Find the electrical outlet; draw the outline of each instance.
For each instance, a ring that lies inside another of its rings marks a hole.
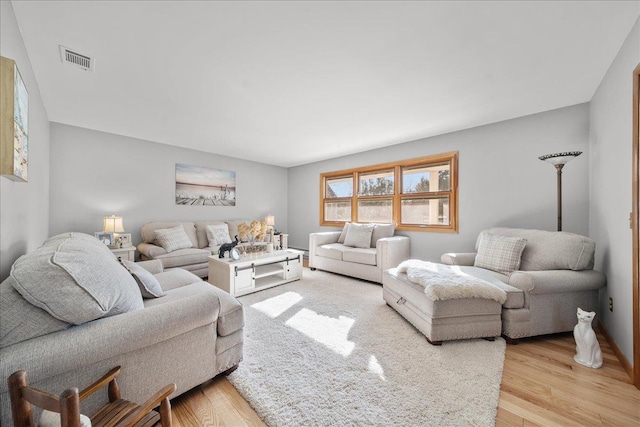
[[[609,297],[609,309],[612,313],[613,311],[613,301],[612,297]]]

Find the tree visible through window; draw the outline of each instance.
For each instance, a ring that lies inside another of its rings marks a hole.
[[[321,225],[339,225],[347,221],[362,222],[396,222],[398,229],[407,230],[457,231],[457,152],[350,170],[321,174]]]

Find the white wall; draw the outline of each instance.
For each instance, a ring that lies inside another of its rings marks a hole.
[[[8,276],[12,264],[21,255],[35,249],[44,241],[48,234],[49,198],[49,122],[20,32],[15,17],[11,3],[3,0],[0,4],[0,55],[15,60],[29,94],[29,183],[14,182],[5,177],[0,178],[0,281]]]
[[[50,227],[51,235],[68,231],[94,232],[102,229],[102,218],[107,215],[115,214],[123,217],[126,232],[131,233],[134,244],[141,242],[140,229],[144,223],[154,221],[183,221],[240,219],[262,219],[269,213],[275,216],[277,228],[286,231],[287,215],[287,172],[284,168],[142,140],[51,122],[51,204]],[[237,195],[236,207],[201,206],[184,206],[175,204],[175,163],[181,163],[236,171]]]
[[[565,166],[563,176],[563,230],[587,235],[588,228],[588,103],[457,132],[297,167],[289,169],[289,240],[292,247],[308,248],[308,236],[309,232],[333,230],[333,228],[319,226],[319,173],[406,159],[459,150],[459,234],[427,232],[398,233],[411,236],[412,257],[437,261],[443,252],[473,250],[477,235],[483,229],[494,226],[504,226],[556,230],[556,172],[553,166],[538,159],[540,155],[571,150],[584,151],[582,155]]]
[[[640,20],[635,25],[603,79],[590,104],[590,205],[590,234],[599,245],[595,267],[607,273],[608,285],[600,294],[600,308],[597,314],[629,362],[633,364],[632,301],[632,235],[628,220],[632,206],[632,72],[640,61]],[[608,297],[614,300],[614,312],[608,310]]]

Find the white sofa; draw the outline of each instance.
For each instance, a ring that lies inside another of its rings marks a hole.
[[[341,231],[334,232],[325,232],[311,233],[309,237],[309,266],[312,270],[318,269],[354,277],[378,283],[382,283],[383,272],[387,269],[395,267],[401,262],[410,258],[411,253],[409,236],[396,236],[380,238],[368,248],[360,248],[348,246],[339,242]]]

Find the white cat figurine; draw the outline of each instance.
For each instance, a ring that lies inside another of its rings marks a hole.
[[[574,328],[574,336],[576,344],[576,348],[577,354],[573,357],[576,362],[582,365],[593,368],[601,368],[603,361],[602,353],[595,333],[592,328],[591,323],[596,313],[584,311],[578,307],[577,312],[578,323]]]

